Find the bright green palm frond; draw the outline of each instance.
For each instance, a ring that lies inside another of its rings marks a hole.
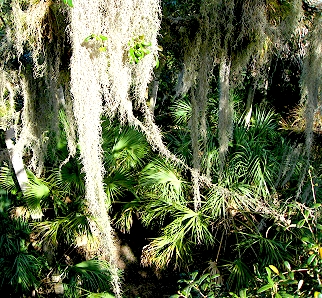
[[[89,291],[94,293],[111,291],[110,284],[111,279],[110,274],[109,266],[107,262],[103,260],[88,260],[77,264],[69,268],[67,273],[66,288],[66,295],[70,297],[79,297],[83,294],[88,293]],[[112,296],[101,296],[104,297],[114,297],[110,294]]]
[[[245,251],[250,249],[255,252],[257,257],[260,261],[260,265],[264,268],[270,264],[278,264],[286,260],[290,260],[290,254],[286,251],[287,243],[280,241],[276,239],[271,239],[259,233],[249,233],[239,232],[239,235],[244,236],[244,240],[239,243],[238,246],[239,249]]]
[[[230,192],[229,191],[224,189],[225,188],[211,188],[206,197],[206,203],[203,207],[203,210],[212,216],[214,220],[227,216],[227,212],[230,206],[230,202],[229,200],[230,196]]]
[[[258,108],[256,109],[255,109],[250,128],[248,133],[251,135],[251,139],[255,140],[259,139],[267,141],[266,142],[274,140],[276,137],[280,137],[277,131],[277,124],[276,117],[275,113],[271,110],[266,111],[268,110],[262,108]]]
[[[247,185],[241,183],[231,182],[230,189],[218,185],[214,185],[209,191],[205,197],[207,202],[203,205],[202,209],[204,213],[209,215],[214,219],[218,219],[226,217],[228,211],[232,210],[236,211],[247,210],[253,210],[258,202],[254,197],[251,188]]]
[[[9,167],[3,166],[0,169],[0,186],[4,189],[14,194],[16,194],[18,191],[19,190],[15,183],[14,179],[13,178],[13,174]]]
[[[151,243],[144,247],[142,253],[141,262],[143,266],[149,266],[154,265],[158,269],[162,269],[166,267],[171,261],[174,261],[175,267],[179,266],[183,259],[185,262],[191,261],[192,256],[191,253],[191,247],[192,243],[185,238],[183,233],[177,233],[171,235],[163,236],[153,239]]]
[[[66,217],[64,224],[62,227],[62,231],[66,236],[65,235],[66,238],[70,243],[75,242],[76,237],[85,236],[89,238],[92,237],[92,234],[90,226],[90,222],[91,218],[89,215],[78,213],[72,213]]]
[[[152,190],[159,196],[165,199],[178,201],[182,201],[183,195],[184,185],[185,183],[173,166],[169,163],[165,161],[159,160],[155,160],[147,165],[142,171],[140,176],[139,183],[146,191]]]
[[[180,158],[188,164],[191,162],[192,158],[191,142],[191,138],[190,131],[189,132],[186,128],[182,128],[178,127],[180,128],[175,128],[165,136],[169,145],[169,148]]]
[[[81,195],[85,193],[85,175],[82,171],[80,162],[77,159],[71,158],[68,162],[60,168],[54,169],[48,180],[52,185],[58,188],[67,195],[75,194],[77,195]]]
[[[134,218],[137,217],[139,207],[141,206],[140,202],[136,201],[132,201],[132,202],[125,204],[121,212],[114,217],[115,222],[115,226],[123,233],[127,233],[126,232],[130,233],[131,228],[133,224]]]
[[[2,264],[11,268],[11,270],[6,272],[11,275],[6,277],[9,283],[18,291],[20,287],[24,293],[36,288],[39,283],[39,279],[38,277],[41,266],[40,260],[30,254],[21,252],[17,254],[12,263],[8,264]]]
[[[198,244],[213,245],[215,241],[214,238],[209,229],[210,222],[210,218],[206,216],[200,211],[196,212],[186,207],[180,206],[175,213],[172,222],[162,229],[162,235],[152,241],[149,245],[145,247],[143,255],[143,263],[147,265],[149,264],[153,264],[159,268],[162,268],[168,264],[171,260],[175,259],[175,263],[177,266],[180,262],[184,262],[191,260],[190,249],[192,245]]]
[[[34,224],[34,228],[35,232],[39,234],[41,241],[44,241],[48,243],[52,243],[56,247],[60,241],[65,242],[70,245],[74,244],[77,245],[77,238],[80,237],[85,236],[88,238],[92,237],[90,226],[90,218],[86,215],[78,213],[72,213],[65,217],[58,217],[51,221],[45,221]]]
[[[248,267],[240,258],[236,259],[232,262],[224,266],[227,270],[229,272],[229,276],[227,280],[227,284],[228,284],[230,290],[233,290],[237,291],[244,287],[248,286],[248,282],[252,280],[254,278],[252,272]]]
[[[104,181],[105,191],[107,195],[107,199],[109,204],[110,204],[116,200],[124,195],[126,191],[130,192],[134,194],[135,193],[134,188],[134,186],[136,182],[133,178],[133,175],[131,175],[131,172],[124,170],[117,170],[113,172],[108,176],[104,178]]]
[[[41,205],[41,200],[49,196],[50,192],[50,190],[47,183],[42,179],[38,178],[30,172],[28,172],[29,183],[28,183],[24,196],[26,203],[27,206],[30,212],[31,217],[34,219],[40,219],[43,215]]]
[[[49,243],[51,243],[55,246],[59,245],[58,244],[58,234],[60,227],[61,221],[60,219],[56,219],[52,221],[48,221],[38,222],[33,224],[35,232],[38,233],[42,241]]]
[[[169,216],[174,217],[176,214],[185,212],[187,208],[187,202],[181,201],[168,200],[168,199],[156,196],[154,199],[147,199],[145,203],[141,209],[141,217],[142,223],[148,227],[148,226],[156,224],[161,227],[165,218]]]
[[[207,177],[211,177],[214,171],[215,172],[219,167],[219,151],[217,138],[213,133],[209,132],[207,138],[207,142],[204,147],[204,152],[202,162],[202,167],[200,168],[204,169],[204,171]]]
[[[265,197],[269,197],[271,192],[275,189],[274,183],[274,179],[277,175],[276,160],[269,149],[265,148],[263,144],[254,142],[250,142],[242,144],[236,146],[236,150],[232,154],[228,170],[232,171],[238,181],[255,187],[254,189],[256,193],[260,196]]]
[[[170,113],[176,124],[186,126],[188,123],[191,117],[192,111],[191,103],[188,100],[188,98],[185,98],[181,99],[170,108]]]
[[[103,133],[104,144],[103,144],[105,161],[109,167],[114,167],[117,169],[128,169],[142,167],[144,158],[148,155],[150,151],[150,147],[147,142],[143,134],[136,130],[130,127],[126,127],[122,129],[111,128],[109,133]]]
[[[211,245],[215,243],[214,238],[209,229],[210,222],[210,218],[204,214],[203,215],[202,210],[197,212],[188,208],[186,208],[185,212],[180,215],[182,216],[175,219],[179,221],[183,227],[184,234],[190,236],[192,242],[196,244],[200,244]]]

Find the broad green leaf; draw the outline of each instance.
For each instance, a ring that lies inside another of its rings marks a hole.
[[[258,288],[257,293],[261,293],[270,289],[274,287],[272,286],[274,285],[269,284],[265,285],[259,289]]]
[[[103,35],[99,35],[100,39],[103,41],[109,40],[107,39],[109,38]]]
[[[265,267],[268,277],[271,277],[271,272],[270,268],[266,267]]]
[[[247,298],[247,293],[246,295],[247,289],[242,289],[242,291],[241,289],[239,293],[240,297],[241,298]]]
[[[196,277],[197,277],[198,273],[198,272],[199,271],[196,271],[191,273],[191,277],[194,281]]]
[[[72,0],[63,0],[63,3],[69,5],[67,6],[73,7],[73,5]]]
[[[305,210],[304,213],[305,218],[308,219],[310,214],[310,210]]]
[[[300,220],[297,224],[297,228],[302,228],[303,227],[305,223],[305,219]]]
[[[316,256],[317,255],[313,254],[308,258],[307,263],[309,265],[310,265]]]
[[[273,286],[274,286],[274,282],[271,277],[267,277],[268,283]]]
[[[282,298],[282,296],[278,293],[276,293],[275,298]]]
[[[158,69],[160,63],[158,57],[154,58],[156,59],[155,62],[155,68]]]
[[[321,203],[317,203],[313,205],[313,208],[316,209],[322,206],[322,204]]]
[[[92,293],[88,295],[87,298],[114,298],[115,296],[109,293]]]
[[[273,265],[269,265],[269,267],[272,271],[278,275],[279,275],[279,270]]]
[[[281,293],[280,297],[283,298],[294,298],[294,296],[286,293]]]
[[[311,243],[311,239],[308,238],[308,237],[305,237],[301,238],[302,241],[307,243]]]
[[[316,224],[316,228],[320,230],[322,230],[322,225],[320,224]]]
[[[201,284],[209,275],[209,273],[203,275],[199,278],[198,283]]]
[[[283,281],[287,279],[286,278],[282,273],[280,274],[279,275],[279,276]]]

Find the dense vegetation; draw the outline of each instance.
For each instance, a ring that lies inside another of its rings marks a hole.
[[[322,233],[321,99],[322,89],[322,2],[310,0],[163,0],[99,0],[90,2],[83,0],[0,0],[0,240],[0,289],[11,297],[267,297],[321,297]]]

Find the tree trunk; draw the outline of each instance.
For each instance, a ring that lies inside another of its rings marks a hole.
[[[11,162],[12,165],[19,185],[23,194],[25,194],[28,184],[28,179],[25,168],[24,167],[22,156],[20,152],[15,152],[14,148],[15,146],[13,141],[15,137],[15,132],[13,128],[9,128],[5,133],[5,140],[6,146],[8,150]]]
[[[222,172],[224,167],[226,154],[227,154],[229,142],[232,136],[233,124],[233,109],[232,105],[230,101],[229,90],[229,80],[231,64],[231,60],[225,55],[223,55],[220,62],[219,79],[220,80],[219,85],[219,108],[218,127],[219,149],[220,174]]]
[[[256,88],[257,82],[257,80],[255,80],[251,85],[249,88],[248,93],[247,101],[246,106],[245,126],[249,126],[250,121],[252,113],[253,102]]]
[[[154,115],[154,113],[156,102],[157,96],[159,85],[159,80],[156,78],[153,82],[151,90],[151,94],[150,98],[149,107],[151,111],[152,115]]]

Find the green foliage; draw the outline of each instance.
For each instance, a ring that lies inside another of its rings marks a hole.
[[[110,279],[109,266],[107,262],[102,260],[87,260],[69,267],[66,272],[66,276],[63,281],[65,284],[65,296],[71,298],[77,298],[87,294],[87,297],[103,298],[110,297],[114,297],[111,293],[107,293],[111,291],[109,284],[110,284]]]
[[[0,285],[3,291],[16,293],[18,295],[29,292],[39,286],[41,274],[44,267],[44,261],[37,253],[29,248],[31,230],[27,222],[21,219],[12,219],[6,216],[0,215],[0,264],[1,268],[0,275]]]
[[[199,275],[198,271],[186,274],[182,274],[183,278],[178,281],[180,288],[177,294],[170,296],[170,298],[174,298],[185,297],[185,298],[192,297],[207,297],[212,298],[216,297],[215,294],[218,294],[220,289],[220,285],[216,283],[216,280],[219,276],[219,274],[215,275],[211,275],[207,273],[200,276]]]
[[[151,46],[151,42],[149,42],[145,41],[145,37],[142,35],[138,37],[133,39],[132,40],[129,44],[130,48],[128,54],[129,60],[131,64],[136,64],[140,61],[147,55],[151,53],[151,51],[147,48]]]
[[[90,35],[84,39],[84,43],[87,43],[92,40],[96,40],[100,45],[99,47],[99,51],[104,52],[107,50],[104,44],[104,42],[108,40],[108,37],[105,36],[101,34],[99,35],[97,35],[93,33],[93,34]]]
[[[60,243],[66,243],[70,245],[77,245],[76,241],[78,237],[85,236],[90,239],[92,235],[90,228],[90,216],[85,214],[76,213],[71,213],[67,216],[63,217],[58,217],[50,221],[44,221],[34,224],[35,232],[39,233],[41,240],[52,244],[56,246]]]
[[[72,8],[73,6],[73,1],[71,0],[62,0],[64,4],[66,4],[70,7]]]

